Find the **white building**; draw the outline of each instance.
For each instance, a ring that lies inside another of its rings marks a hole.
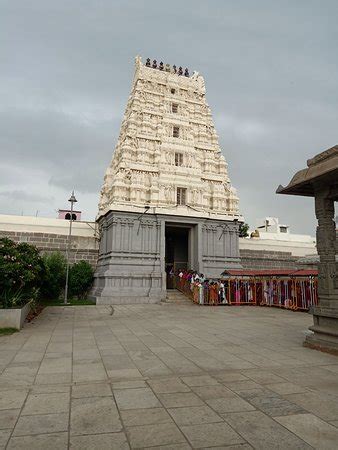
[[[316,244],[316,238],[309,235],[301,234],[295,234],[291,233],[289,225],[283,224],[280,223],[278,218],[272,217],[266,217],[262,219],[257,219],[255,231],[254,229],[249,232],[249,237],[240,239],[239,245],[240,249],[267,251],[277,251],[290,252],[292,256],[303,257],[309,255],[317,255]]]

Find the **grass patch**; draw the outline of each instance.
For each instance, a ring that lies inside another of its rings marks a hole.
[[[72,299],[68,299],[68,304],[64,305],[64,300],[58,299],[45,299],[39,300],[39,304],[43,306],[68,306],[87,305],[92,305],[96,304],[92,301],[87,299],[79,300],[75,298],[70,298]]]
[[[10,335],[14,333],[19,331],[18,329],[14,328],[0,328],[0,336],[3,335]]]

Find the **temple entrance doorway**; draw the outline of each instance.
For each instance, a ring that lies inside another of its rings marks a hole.
[[[165,257],[166,279],[166,289],[175,289],[175,280],[174,273],[182,269],[190,269],[189,252],[189,244],[191,229],[190,227],[177,225],[166,225],[165,230]]]

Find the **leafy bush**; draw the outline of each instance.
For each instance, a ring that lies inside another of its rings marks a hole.
[[[239,227],[239,237],[247,237],[249,236],[248,232],[249,228],[249,225],[246,223],[241,223]]]
[[[93,280],[93,270],[89,263],[83,260],[77,263],[76,263],[70,268],[69,277],[69,288],[71,296],[76,296],[80,299],[84,299],[86,296],[90,287],[91,287]]]
[[[36,247],[27,243],[17,243],[7,238],[0,238],[0,304],[6,308],[20,306],[26,301],[37,296],[43,272],[43,262],[38,250]]]
[[[66,276],[66,266],[67,264],[65,256],[59,252],[52,252],[54,253],[47,254],[43,256],[44,271],[41,288],[41,295],[49,299],[58,299],[60,296],[63,289],[64,289]]]

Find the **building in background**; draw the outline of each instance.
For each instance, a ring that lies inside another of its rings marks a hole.
[[[132,87],[114,154],[105,176],[101,193],[97,220],[101,231],[101,240],[93,293],[98,303],[156,302],[165,297],[168,274],[173,270],[184,268],[194,269],[210,277],[218,277],[225,268],[235,268],[240,266],[238,243],[238,226],[242,218],[239,213],[237,192],[231,185],[227,170],[227,164],[220,149],[210,110],[205,97],[205,86],[203,77],[195,72],[190,76],[188,70],[149,60],[144,65],[137,56]]]
[[[73,210],[73,212],[69,209],[59,209],[58,212],[58,218],[64,220],[70,220],[71,216],[71,213],[73,216],[73,221],[81,221],[81,213],[83,212],[79,211]]]
[[[281,224],[279,223],[279,219],[274,217],[267,217],[263,219],[257,219],[256,223],[256,227],[254,231],[249,232],[250,239],[254,239],[256,241],[270,240],[283,243],[283,245],[289,245],[286,243],[292,243],[293,247],[300,243],[303,248],[311,249],[315,251],[316,242],[316,238],[309,235],[301,234],[297,234],[291,233],[290,227],[289,225]],[[298,256],[304,256],[303,254]]]
[[[249,231],[249,237],[239,239],[239,245],[242,267],[253,269],[293,269],[304,268],[308,266],[316,267],[318,258],[317,259],[316,241],[315,237],[308,235],[292,233],[289,225],[281,224],[278,218],[271,217],[267,217],[263,219],[257,219],[255,229]]]

